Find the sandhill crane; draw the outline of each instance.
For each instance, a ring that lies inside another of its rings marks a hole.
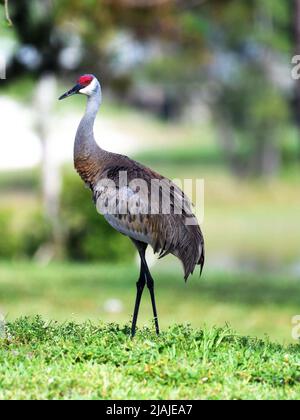
[[[102,100],[102,96],[100,83],[94,75],[87,74],[80,77],[74,87],[59,98],[60,100],[76,94],[82,94],[88,97],[86,111],[79,125],[75,139],[74,154],[74,162],[75,168],[83,180],[93,193],[93,198],[99,212],[103,214],[109,224],[119,232],[129,237],[137,248],[140,258],[140,274],[137,283],[137,291],[131,330],[132,338],[135,334],[137,320],[142,294],[146,284],[149,290],[152,304],[156,333],[159,334],[159,327],[154,290],[154,282],[147,264],[145,254],[148,245],[152,246],[155,252],[160,252],[160,258],[170,253],[179,258],[183,264],[185,281],[193,272],[196,265],[200,265],[200,274],[204,264],[204,242],[201,230],[191,210],[191,205],[187,198],[177,186],[166,178],[126,156],[108,152],[99,147],[95,141],[93,128],[96,116]],[[164,202],[169,203],[169,208]]]

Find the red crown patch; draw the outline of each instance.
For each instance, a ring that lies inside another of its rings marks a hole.
[[[91,75],[84,75],[80,77],[77,82],[81,85],[85,87],[89,85],[92,81],[94,77]]]

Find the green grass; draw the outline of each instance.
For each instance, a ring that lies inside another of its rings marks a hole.
[[[139,331],[135,339],[130,339],[128,326],[121,327],[116,324],[106,324],[44,323],[40,317],[33,319],[23,318],[7,324],[5,333],[0,341],[0,399],[300,399],[300,372],[299,345],[284,347],[265,340],[259,340],[237,335],[228,328],[194,329],[188,326],[174,326],[166,330],[158,338],[153,334],[153,330],[145,328]]]
[[[210,328],[215,325],[223,326],[228,322],[239,334],[264,338],[266,334],[273,340],[283,343],[291,343],[292,318],[299,313],[300,284],[298,278],[286,275],[212,272],[206,268],[200,280],[197,272],[185,285],[180,264],[171,256],[169,260],[159,262],[152,270],[156,285],[157,304],[161,326],[164,330],[172,325],[189,323],[195,328],[201,328],[205,325]],[[128,323],[132,315],[135,296],[135,284],[139,270],[137,265],[122,265],[104,264],[100,265],[56,264],[45,267],[33,264],[20,262],[14,264],[0,263],[0,312],[10,321],[22,316],[40,314],[47,320],[83,322],[87,320],[109,322]],[[152,312],[148,290],[144,294],[138,323],[139,327],[151,325]],[[122,305],[119,312],[111,312],[107,307],[108,299],[118,299]]]

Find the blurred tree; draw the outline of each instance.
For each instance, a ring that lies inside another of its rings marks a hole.
[[[55,24],[52,0],[10,0],[9,4],[14,27],[19,43],[8,69],[10,76],[6,83],[13,83],[16,77],[20,77],[27,73],[38,78],[37,83],[37,89],[32,91],[32,97],[35,92],[36,130],[42,146],[42,168],[41,172],[45,222],[53,229],[46,248],[45,244],[41,244],[41,250],[45,249],[49,256],[60,256],[62,238],[60,233],[59,214],[59,194],[60,176],[57,163],[51,158],[49,131],[49,123],[51,112],[56,96],[56,78],[55,73],[61,69],[60,55],[65,45],[63,38],[61,37]]]
[[[12,17],[20,42],[20,50],[16,53],[13,65],[15,74],[21,74],[27,66],[28,71],[39,74],[45,70],[59,71],[64,70],[62,56],[67,43],[67,34],[73,33],[81,38],[82,46],[81,60],[71,70],[100,73],[105,85],[116,86],[122,98],[128,98],[133,85],[150,83],[162,93],[156,97],[162,97],[161,112],[166,118],[177,118],[179,110],[193,97],[206,98],[214,116],[220,137],[220,145],[231,167],[239,172],[241,168],[251,173],[271,175],[276,173],[280,166],[280,142],[281,130],[289,121],[287,88],[284,84],[282,75],[277,74],[284,56],[291,52],[290,25],[293,11],[298,11],[299,1],[293,0],[294,10],[287,1],[277,0],[251,0],[243,2],[239,0],[63,0],[54,3],[49,0],[10,0]],[[115,65],[120,59],[115,49],[110,46],[115,43],[121,45],[126,64],[122,61],[119,67]],[[300,89],[296,94],[299,103]],[[142,58],[137,59],[137,50]],[[131,58],[133,64],[127,65]]]
[[[38,255],[43,258],[42,248],[48,255],[56,258],[60,258],[62,254],[62,245],[63,241],[62,234],[62,230],[60,222],[60,204],[61,180],[60,163],[53,152],[53,146],[52,139],[49,135],[51,124],[51,117],[55,103],[57,99],[57,81],[54,74],[46,74],[40,77],[40,79],[36,86],[34,102],[36,121],[36,132],[41,143],[42,153],[42,158],[41,162],[42,170],[42,186],[43,204],[45,219],[51,228],[51,239],[46,246],[44,243]]]
[[[281,79],[289,74],[278,74],[281,66],[280,54],[287,52],[289,48],[288,31],[288,23],[289,17],[287,5],[281,3],[264,1],[264,2],[249,2],[247,14],[237,10],[242,6],[233,1],[226,11],[229,25],[225,25],[226,29],[223,33],[225,40],[227,37],[227,44],[221,51],[231,51],[231,68],[236,70],[231,75],[233,80],[223,80],[221,92],[218,106],[219,110],[223,115],[225,124],[230,124],[240,139],[244,140],[240,148],[242,152],[247,150],[246,159],[241,159],[238,147],[230,147],[236,164],[238,163],[240,168],[247,169],[256,174],[271,175],[278,172],[280,160],[280,150],[279,139],[282,133],[282,129],[288,122],[289,118],[288,107],[288,99]],[[235,142],[233,137],[231,144]],[[236,13],[233,12],[237,6]]]
[[[208,66],[208,80],[215,85],[212,106],[219,130],[221,143],[224,152],[234,170],[240,173],[251,173],[255,175],[273,175],[277,173],[280,167],[280,139],[283,129],[289,122],[288,97],[286,93],[286,83],[282,82],[281,61],[281,55],[289,52],[289,21],[290,17],[288,5],[283,2],[265,0],[244,2],[232,0],[222,3],[216,1],[217,9],[211,1],[208,10],[209,19],[213,26],[205,35],[206,46],[210,46],[211,62]]]
[[[147,76],[155,84],[159,80],[171,91],[177,91],[177,95],[184,104],[194,95],[205,97],[213,113],[219,134],[220,144],[225,157],[235,172],[258,175],[275,175],[280,168],[281,156],[280,138],[283,129],[289,122],[288,104],[289,100],[288,85],[288,66],[283,65],[284,58],[290,51],[290,42],[289,23],[291,19],[289,4],[276,0],[254,0],[247,2],[236,0],[212,0],[192,6],[188,1],[185,8],[181,8],[179,3],[168,12],[168,24],[162,32],[156,29],[156,34],[169,41],[167,53],[145,65],[139,72],[139,77]]]
[[[6,19],[9,25],[9,26],[13,26],[13,25],[12,21],[10,17],[9,6],[9,0],[4,0],[4,4],[5,12]]]
[[[291,5],[292,10],[291,12],[294,16],[292,25],[294,44],[294,52],[296,55],[300,55],[300,0],[292,0]],[[293,102],[294,108],[294,113],[297,126],[300,131],[300,80],[295,81],[294,104]],[[300,147],[299,148],[299,159],[300,157]],[[300,145],[300,140],[298,144]]]

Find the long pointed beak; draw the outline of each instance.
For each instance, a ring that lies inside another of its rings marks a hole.
[[[79,84],[75,85],[72,89],[65,93],[61,96],[60,95],[59,100],[61,100],[71,96],[78,93],[83,87]]]

